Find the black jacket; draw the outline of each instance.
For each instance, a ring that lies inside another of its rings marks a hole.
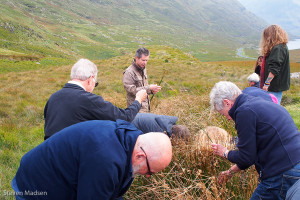
[[[140,103],[138,101],[134,101],[128,108],[124,109],[119,108],[115,106],[111,103],[107,101],[105,101],[102,97],[86,91],[82,88],[75,84],[67,83],[62,89],[52,94],[47,103],[44,110],[45,127],[44,125],[45,139],[46,139],[64,128],[79,122],[90,120],[108,120],[115,121],[119,119],[125,120],[131,122],[139,111],[141,107]]]
[[[270,73],[268,72],[272,72],[275,76],[271,82],[271,83],[268,90],[274,92],[279,92],[288,90],[290,87],[290,71],[289,52],[287,46],[283,44],[280,44],[273,47],[270,53],[266,58],[265,63],[265,81]]]

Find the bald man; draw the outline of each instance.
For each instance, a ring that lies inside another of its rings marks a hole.
[[[128,190],[133,180],[136,175],[144,175],[149,176],[162,170],[169,165],[172,157],[172,147],[169,137],[163,133],[150,133],[144,134],[129,122],[121,120],[114,121],[104,121],[94,120],[79,123],[66,128],[60,131],[24,155],[21,161],[20,166],[12,183],[17,199],[53,199],[57,200],[62,199],[119,199]]]

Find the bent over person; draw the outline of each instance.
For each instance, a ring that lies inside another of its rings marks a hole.
[[[154,84],[149,85],[148,82],[147,72],[146,67],[150,54],[148,49],[144,48],[140,48],[136,51],[135,56],[135,58],[133,62],[125,71],[123,75],[123,84],[127,94],[127,106],[129,106],[133,103],[136,96],[137,92],[144,89],[146,90],[148,95],[150,94],[155,94],[161,90],[161,86]],[[141,112],[150,112],[150,102],[149,95],[146,100],[142,102],[142,107],[140,111]]]
[[[44,109],[44,114],[45,124],[44,129],[45,135],[44,139],[46,139],[64,128],[79,122],[90,120],[110,120],[115,121],[119,119],[125,120],[131,122],[139,111],[141,107],[141,103],[147,98],[146,90],[140,90],[137,94],[131,105],[125,109],[118,108],[111,103],[103,99],[102,97],[92,93],[93,89],[98,86],[97,77],[98,70],[96,65],[87,59],[81,59],[76,63],[74,64],[71,70],[71,80],[60,90],[51,95]]]
[[[120,199],[124,193],[128,190],[133,180],[136,175],[144,175],[148,177],[152,174],[159,172],[169,165],[172,157],[172,148],[170,140],[164,133],[150,133],[144,134],[130,123],[122,120],[113,121],[97,120],[93,120],[75,124],[60,131],[24,155],[21,160],[19,168],[12,182],[12,186],[18,199],[34,199],[65,200],[116,199]]]
[[[230,169],[221,173],[218,178],[219,183],[224,183],[238,171],[246,169],[254,164],[259,176],[260,181],[251,198],[252,200],[265,199],[276,200],[285,199],[287,191],[296,181],[300,179],[300,133],[288,111],[283,107],[270,101],[267,101],[261,98],[243,94],[239,88],[231,82],[222,81],[215,84],[210,94],[210,103],[212,108],[224,116],[229,120],[234,120],[238,136],[237,150],[228,150],[223,146],[219,144],[212,144],[212,148],[217,155],[224,157],[234,164]]]

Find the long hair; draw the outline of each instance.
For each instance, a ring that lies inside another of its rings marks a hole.
[[[258,65],[260,59],[262,63],[263,57],[264,56],[259,56],[256,61],[254,68],[254,71]]]
[[[268,56],[274,46],[280,44],[287,44],[288,42],[288,36],[287,32],[278,25],[270,25],[269,27],[265,28],[262,34],[260,42],[260,50],[262,55],[267,56]]]

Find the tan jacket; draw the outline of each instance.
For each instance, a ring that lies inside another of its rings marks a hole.
[[[150,86],[148,84],[147,73],[146,69],[143,69],[139,68],[134,62],[124,71],[123,76],[123,84],[127,94],[127,106],[131,105],[135,99],[136,97],[136,93],[144,88],[147,92],[148,96],[146,101],[143,101],[141,107],[140,112],[150,112],[150,107],[149,94],[151,94]]]

